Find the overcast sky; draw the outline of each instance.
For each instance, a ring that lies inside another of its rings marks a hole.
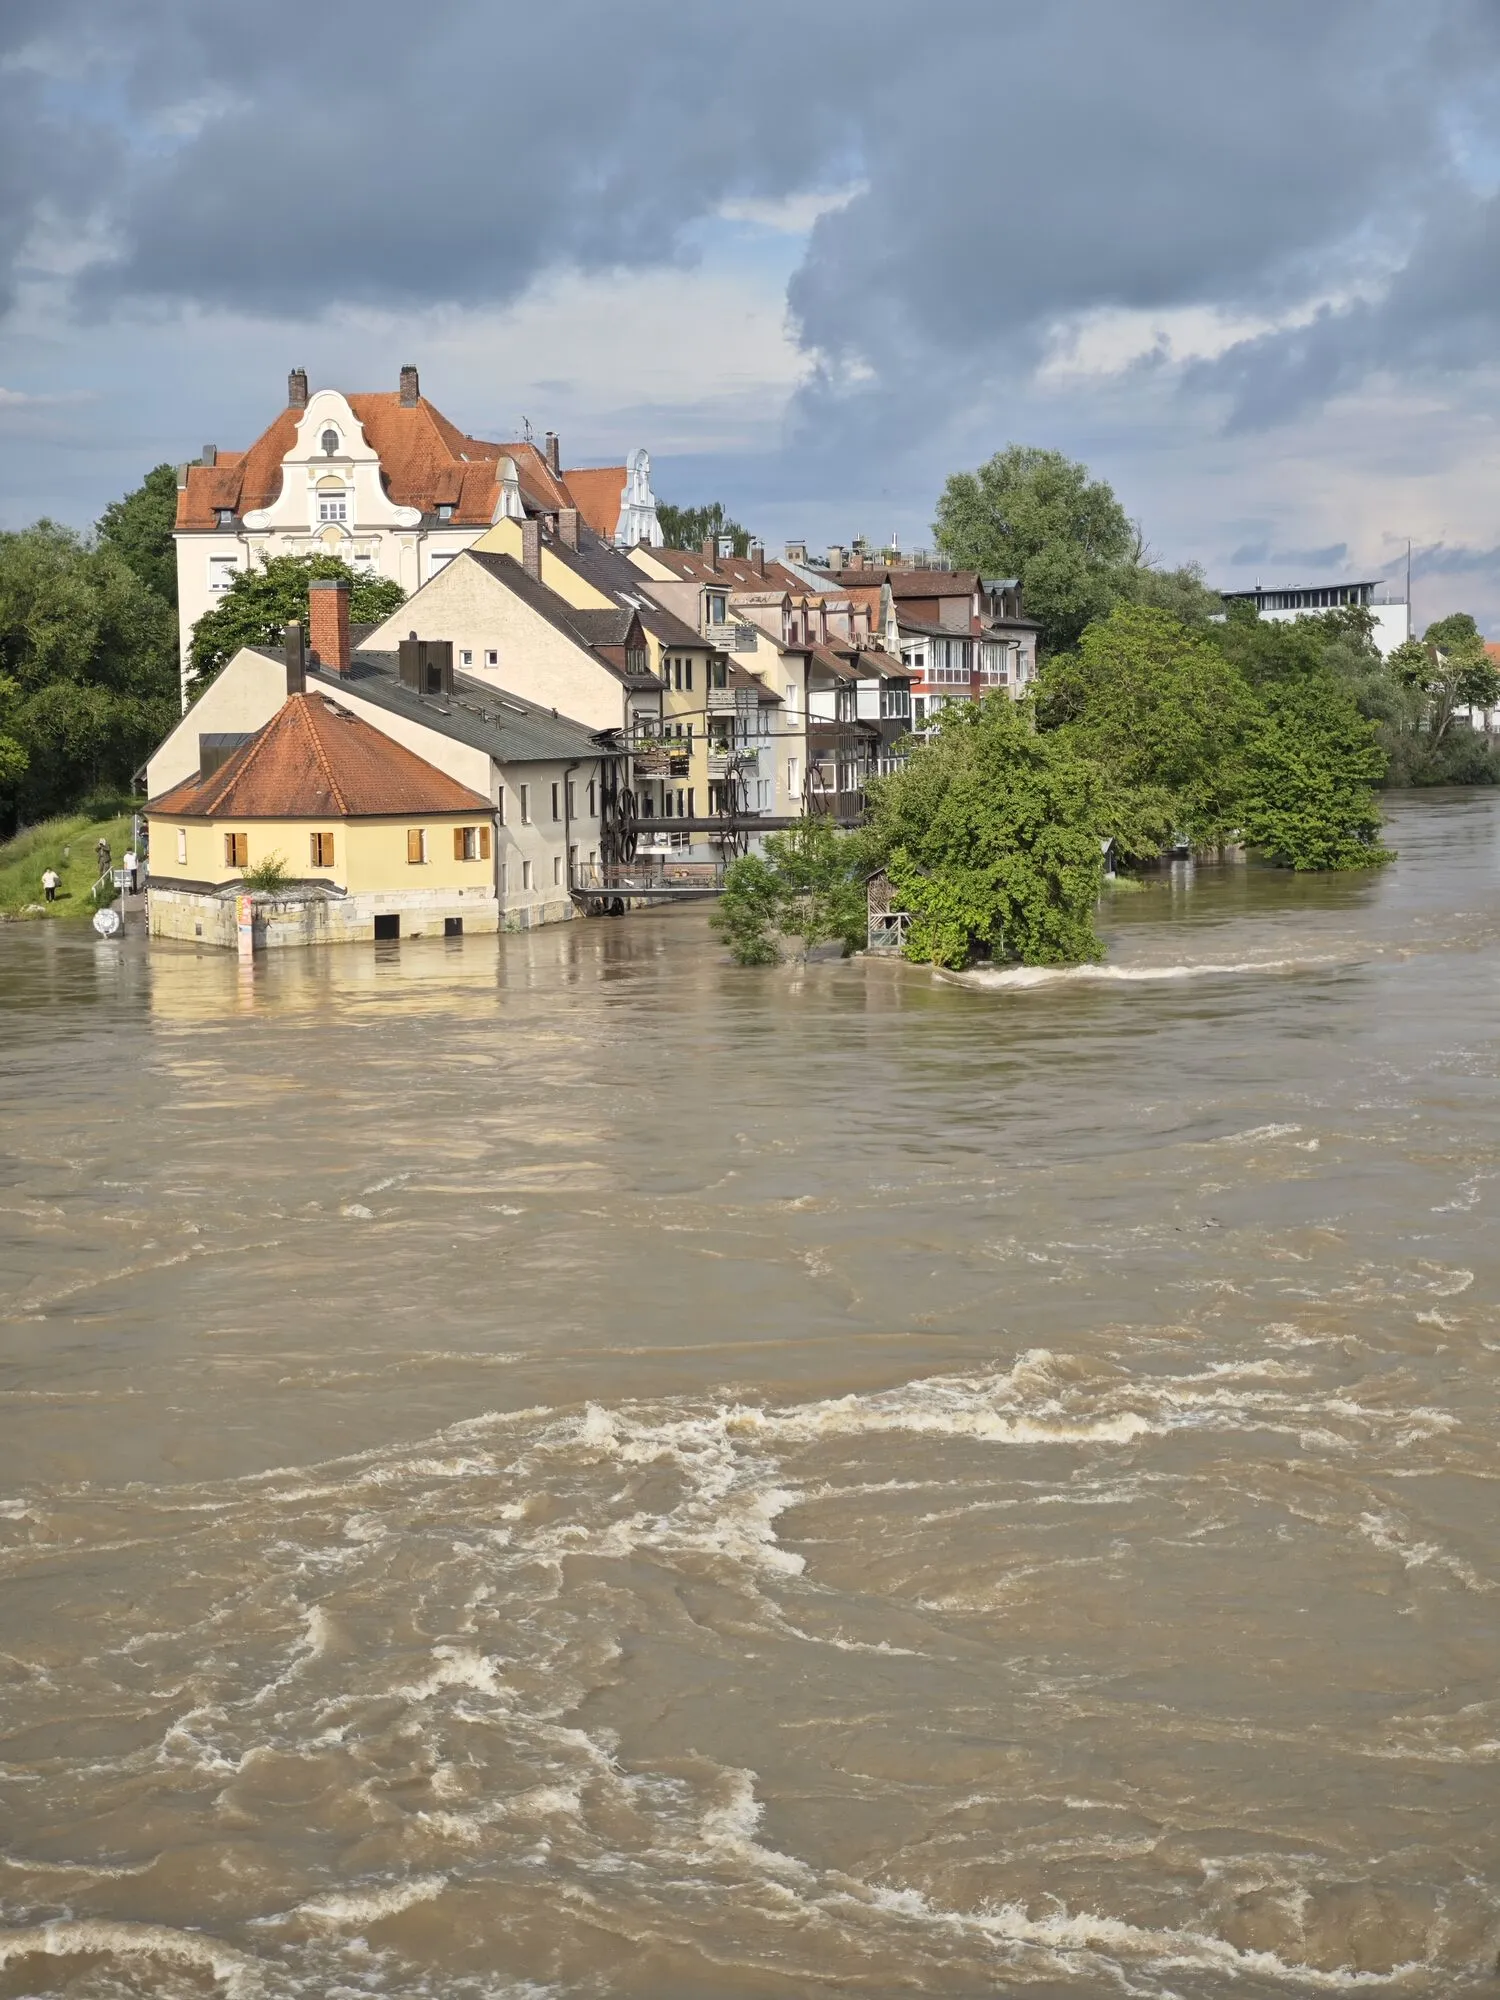
[[[479,436],[559,429],[568,462],[608,461],[646,443],[661,496],[684,503],[716,497],[768,538],[927,540],[942,476],[1015,440],[1061,447],[1109,479],[1165,561],[1198,560],[1216,583],[1400,576],[1413,538],[1418,622],[1463,607],[1500,632],[1500,4],[1478,0],[1264,0],[1229,8],[1191,0],[865,0],[857,9],[687,0],[463,0],[221,6],[186,0],[5,0],[0,19],[0,526],[48,514],[83,525],[154,462],[247,443],[282,405],[290,365],[341,388],[390,388],[407,360],[438,407]]]

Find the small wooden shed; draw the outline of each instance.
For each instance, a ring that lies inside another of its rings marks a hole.
[[[867,903],[867,951],[879,955],[900,955],[906,944],[911,919],[909,913],[897,907],[888,872],[882,867],[866,877]]]

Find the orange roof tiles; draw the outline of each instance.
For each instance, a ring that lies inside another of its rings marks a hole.
[[[151,814],[196,819],[297,819],[383,817],[422,814],[492,813],[491,803],[320,693],[290,696],[273,719],[206,780],[196,775],[147,804]]]
[[[392,501],[430,513],[440,506],[451,506],[454,525],[486,527],[494,520],[502,457],[514,461],[524,502],[534,511],[551,512],[574,505],[593,529],[608,540],[616,529],[627,472],[624,466],[553,475],[543,452],[530,442],[505,444],[476,439],[460,431],[423,396],[413,404],[403,404],[399,392],[351,392],[345,398],[380,460],[385,487]],[[285,407],[246,452],[219,451],[216,466],[190,466],[178,498],[176,529],[185,531],[214,529],[216,509],[229,507],[238,515],[272,505],[281,492],[283,458],[295,446],[299,410]]]
[[[620,511],[627,475],[624,467],[567,470],[563,475],[574,504],[590,528],[603,540],[612,541],[618,527]]]

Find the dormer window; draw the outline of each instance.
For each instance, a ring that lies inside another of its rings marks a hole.
[[[451,520],[453,515],[453,507],[451,503],[440,503],[437,508],[437,516],[440,521],[446,522]]]
[[[220,507],[215,509],[216,525],[220,528],[232,527],[234,518],[233,508]]]

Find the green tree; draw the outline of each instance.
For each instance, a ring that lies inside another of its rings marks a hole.
[[[1076,751],[1064,732],[1037,733],[1025,708],[1000,692],[981,703],[946,707],[939,732],[916,746],[903,770],[872,785],[872,839],[885,858],[893,886],[912,915],[907,956],[960,967],[976,955],[988,954],[1031,964],[1074,964],[1102,955],[1093,916],[1102,881],[1102,836],[1115,832],[1109,788],[1099,767]]]
[[[174,467],[163,463],[149,471],[141,485],[107,507],[95,528],[99,542],[114,548],[149,590],[177,610],[176,550],[173,538],[178,492]]]
[[[6,802],[14,799],[29,766],[29,755],[15,733],[15,721],[20,695],[19,685],[13,678],[0,673],[0,816],[13,819],[13,814],[5,814]]]
[[[1381,816],[1373,788],[1384,772],[1387,757],[1377,741],[1377,725],[1362,717],[1350,688],[1336,673],[1320,667],[1317,671],[1267,682],[1261,693],[1264,715],[1248,747],[1242,828],[1244,840],[1279,865],[1299,870],[1342,870],[1379,865],[1392,857],[1378,842]]]
[[[44,520],[25,530],[0,535],[0,684],[0,731],[25,755],[22,769],[12,751],[3,759],[8,775],[0,777],[0,813],[11,823],[66,810],[95,793],[128,788],[133,772],[177,717],[175,617],[168,603],[147,587],[111,543],[90,544],[73,531]]]
[[[1192,562],[1164,571],[1142,556],[1133,566],[1124,581],[1123,590],[1129,601],[1169,613],[1190,629],[1204,631],[1224,614],[1224,600],[1205,584],[1201,566]]]
[[[747,555],[752,537],[751,532],[727,515],[721,502],[681,509],[668,503],[658,503],[657,515],[667,547],[698,551],[706,539],[727,535],[733,537],[733,554],[742,557]]]
[[[196,699],[241,647],[278,644],[285,624],[307,620],[308,585],[312,579],[343,578],[351,584],[350,617],[353,623],[379,623],[392,614],[405,600],[405,592],[392,580],[360,574],[334,556],[282,556],[265,557],[256,566],[237,573],[215,608],[197,621],[190,642],[191,692]]]
[[[840,833],[829,819],[809,815],[787,830],[767,836],[764,857],[743,856],[726,870],[725,893],[710,921],[741,964],[775,963],[780,957],[779,940],[798,937],[807,948],[837,939],[853,950],[864,943],[867,923],[864,884],[865,844],[856,837]]]
[[[780,956],[776,935],[781,898],[780,885],[773,870],[760,855],[744,855],[732,862],[726,871],[723,894],[711,916],[710,923],[729,948],[737,963],[743,966],[778,963]]]
[[[1241,673],[1210,640],[1192,633],[1170,612],[1128,603],[1086,628],[1077,653],[1053,657],[1043,668],[1038,691],[1038,716],[1043,728],[1064,728],[1078,752],[1100,764],[1112,784],[1160,803],[1175,829],[1198,846],[1230,840],[1238,827],[1246,745],[1259,717],[1258,703]]]
[[[1091,478],[1087,467],[1055,451],[1012,444],[974,471],[951,474],[938,501],[934,535],[956,566],[991,576],[1018,576],[1026,614],[1040,623],[1043,651],[1056,651],[1075,645],[1086,626],[1127,593],[1140,547],[1137,535],[1109,484]]]
[[[1425,731],[1432,746],[1441,743],[1460,708],[1490,708],[1500,703],[1500,680],[1474,619],[1467,613],[1456,613],[1429,625],[1422,641],[1408,640],[1392,654],[1391,666],[1403,684],[1423,698]]]

